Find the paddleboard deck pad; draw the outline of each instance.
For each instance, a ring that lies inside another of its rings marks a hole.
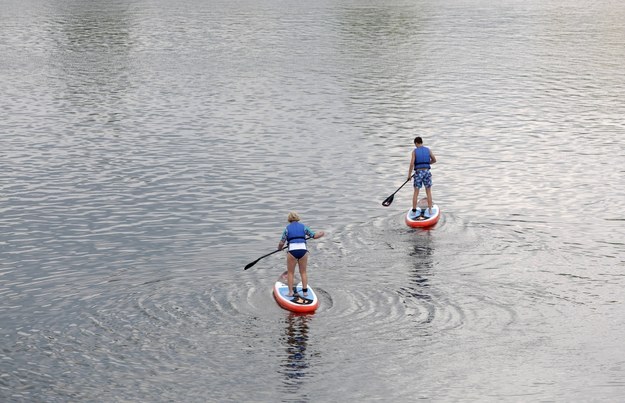
[[[420,228],[429,227],[437,223],[440,217],[440,209],[435,203],[431,209],[431,213],[428,211],[427,204],[423,207],[420,202],[415,213],[410,208],[406,215],[405,220],[406,224],[410,227],[416,228]]]
[[[287,273],[285,270],[275,283],[273,289],[273,295],[279,305],[283,308],[293,312],[302,313],[311,313],[315,311],[319,305],[319,301],[317,296],[310,284],[308,286],[307,295],[304,295],[302,288],[302,283],[298,281],[296,288],[297,292],[292,296],[288,296],[289,292],[287,282]]]

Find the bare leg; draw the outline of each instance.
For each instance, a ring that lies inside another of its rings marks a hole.
[[[419,194],[419,189],[420,188],[416,187],[414,189],[412,205],[412,209],[415,210],[417,207],[418,198]]]
[[[307,284],[307,264],[308,256],[308,252],[301,258],[300,258],[298,263],[299,269],[300,274],[302,282],[302,288],[307,289],[308,285]],[[304,297],[305,296],[309,295],[308,294],[307,292],[303,292]]]
[[[288,295],[286,295],[290,297],[293,296],[294,276],[294,272],[297,261],[291,254],[287,252],[287,271],[288,271],[287,275]]]
[[[432,197],[431,188],[425,188],[428,201],[429,214],[432,214],[433,201]]]

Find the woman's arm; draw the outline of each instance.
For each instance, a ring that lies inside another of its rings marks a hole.
[[[278,245],[278,249],[281,250],[284,246],[286,242],[287,238],[287,229],[285,229],[282,234],[281,239]]]

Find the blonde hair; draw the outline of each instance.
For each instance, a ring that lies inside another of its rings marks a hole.
[[[299,221],[300,221],[300,218],[297,212],[290,212],[288,215],[288,222]]]

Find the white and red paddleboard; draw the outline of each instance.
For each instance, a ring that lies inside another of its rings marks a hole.
[[[427,203],[427,198],[419,200],[416,212],[413,212],[412,209],[409,209],[406,215],[405,220],[406,224],[410,227],[417,228],[423,228],[432,226],[438,222],[440,217],[440,208],[434,203],[432,207],[431,212],[428,210]]]
[[[279,305],[283,308],[293,312],[302,313],[311,313],[315,311],[319,305],[319,301],[317,296],[313,289],[309,283],[306,297],[303,293],[301,281],[297,285],[297,293],[290,297],[288,295],[289,292],[287,282],[287,273],[285,270],[275,283],[273,289],[273,295]]]

